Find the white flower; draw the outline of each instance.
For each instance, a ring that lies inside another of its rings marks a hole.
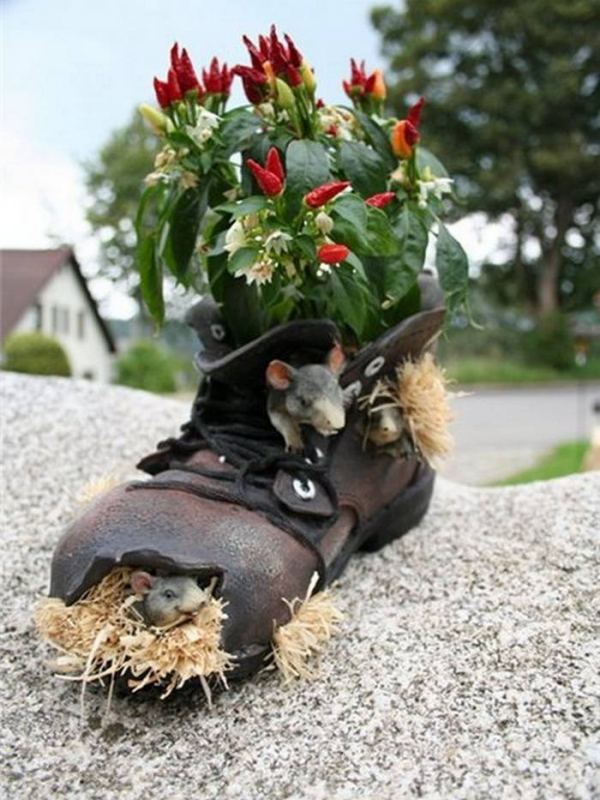
[[[320,121],[322,128],[325,132],[332,133],[339,139],[349,141],[356,138],[354,134],[355,121],[352,113],[340,107],[330,106],[326,106],[318,111]]]
[[[230,189],[223,192],[223,196],[229,201],[231,202],[235,201],[238,197],[239,191],[238,187],[234,187]]]
[[[325,212],[321,210],[315,218],[315,222],[319,230],[322,234],[326,235],[331,232],[334,225],[333,219]]]
[[[201,106],[198,113],[198,119],[195,126],[186,126],[186,132],[197,144],[202,145],[206,143],[211,137],[215,129],[219,126],[221,118],[217,115],[209,111]]]
[[[177,159],[177,153],[171,146],[164,146],[158,153],[155,158],[154,165],[156,169],[164,169],[172,166]]]
[[[332,272],[332,266],[326,263],[319,263],[316,274],[319,278],[329,274]]]
[[[292,236],[291,235],[280,230],[275,230],[269,235],[265,241],[265,249],[267,253],[275,253],[277,256],[288,251],[288,242],[292,240]]]
[[[235,273],[236,277],[244,276],[248,285],[255,283],[259,285],[270,282],[274,273],[275,263],[268,259],[263,259],[263,260],[256,262],[247,270],[240,270]]]
[[[182,172],[180,177],[179,184],[182,189],[187,189],[196,187],[198,184],[198,178],[196,174],[188,170]]]
[[[451,193],[453,180],[450,178],[439,178],[433,177],[429,180],[417,180],[419,195],[418,205],[421,209],[427,206],[428,195],[432,195],[440,201],[444,194]]]
[[[170,179],[169,174],[158,170],[150,173],[144,178],[144,184],[147,186],[154,186],[161,182],[168,183]]]
[[[226,233],[224,249],[231,255],[241,248],[245,246],[246,242],[246,238],[244,228],[240,220],[236,220],[230,227]]]

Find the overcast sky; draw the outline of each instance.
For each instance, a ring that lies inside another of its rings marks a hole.
[[[369,23],[370,0],[263,0],[253,3],[231,0],[106,0],[97,3],[81,0],[0,0],[2,19],[2,196],[0,208],[0,245],[4,247],[44,247],[60,240],[73,243],[85,267],[94,261],[98,249],[85,224],[81,162],[92,157],[114,128],[126,123],[134,107],[142,101],[153,101],[152,77],[166,74],[169,48],[175,40],[186,46],[199,68],[216,55],[232,64],[248,61],[241,39],[243,32],[254,38],[275,22],[281,31],[289,32],[316,71],[320,95],[330,102],[343,102],[341,79],[347,75],[350,56],[365,58],[369,67],[385,66],[379,52],[379,39]],[[489,250],[489,231],[484,244],[468,225],[458,231],[465,244]],[[104,305],[110,314],[126,314],[128,306],[114,298]],[[106,298],[111,287],[94,281],[94,290]]]

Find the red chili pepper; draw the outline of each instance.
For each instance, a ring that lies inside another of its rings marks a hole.
[[[310,191],[304,198],[304,202],[311,208],[318,208],[322,206],[339,194],[343,190],[350,185],[350,181],[334,181],[322,185]]]
[[[209,70],[202,69],[202,76],[207,92],[214,94],[221,94],[223,89],[222,84],[221,70],[218,59],[215,57],[211,60]]]
[[[382,208],[386,206],[396,198],[396,192],[385,192],[383,193],[376,194],[366,199],[365,202],[368,205],[378,208]]]
[[[199,94],[203,93],[193,65],[191,60],[185,48],[183,48],[178,65],[175,70],[181,90],[184,94],[190,91],[196,90]]]
[[[257,104],[263,102],[268,92],[266,87],[267,81],[267,75],[262,71],[248,66],[237,65],[231,71],[232,75],[238,75],[241,77],[245,93],[249,101],[253,104]]]
[[[265,168],[277,176],[283,183],[285,180],[285,174],[278,149],[273,146],[268,151],[265,163]]]
[[[162,81],[155,77],[153,83],[156,96],[158,102],[161,108],[167,108],[170,104],[168,83]]]
[[[303,83],[303,78],[301,73],[295,66],[291,64],[287,66],[286,73],[287,81],[289,85],[293,88],[295,88]]]
[[[318,258],[321,263],[330,264],[336,264],[345,260],[350,253],[349,248],[342,244],[329,243],[321,246],[318,251]]]
[[[227,63],[224,63],[221,69],[221,92],[224,96],[228,97],[230,93],[231,84],[233,79],[232,71],[228,68]]]
[[[391,137],[391,144],[394,154],[400,158],[409,158],[413,151],[414,146],[419,140],[420,136],[418,131],[414,124],[407,119],[396,122],[392,130]]]
[[[294,88],[304,83],[300,68],[304,63],[303,57],[296,47],[293,41],[287,34],[284,36],[285,44],[280,40],[275,25],[272,25],[268,36],[259,36],[257,47],[247,36],[241,37],[250,55],[252,67],[246,67],[237,64],[232,73],[241,76],[248,99],[255,104],[260,103],[269,94],[268,89],[259,88],[268,82],[273,89],[275,85],[275,79],[280,78]],[[250,76],[249,69],[255,74]],[[261,79],[256,78],[257,74],[261,75]]]
[[[288,34],[284,34],[284,38],[288,46],[289,62],[290,60],[291,65],[297,68],[300,67],[303,61],[303,56],[298,50],[290,36]]]
[[[171,68],[168,72],[167,84],[168,88],[169,102],[173,103],[182,99],[182,93],[177,76],[174,70]]]
[[[409,110],[406,118],[415,128],[418,132],[420,126],[421,114],[423,106],[425,102],[425,99],[422,95],[419,99]]]
[[[278,196],[283,190],[284,186],[284,182],[277,174],[262,166],[252,159],[247,159],[246,164],[254,176],[262,192],[269,197]]]

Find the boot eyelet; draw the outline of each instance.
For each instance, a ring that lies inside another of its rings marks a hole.
[[[216,323],[210,326],[210,331],[213,338],[214,339],[219,342],[224,340],[226,335],[225,329],[223,325]]]
[[[313,482],[309,479],[301,479],[295,478],[292,483],[292,486],[295,493],[300,499],[308,501],[314,499],[316,495],[316,488]]]
[[[352,401],[356,399],[360,394],[362,390],[362,385],[360,380],[356,380],[350,384],[343,390],[344,398],[348,401]]]
[[[384,356],[379,356],[374,359],[368,363],[364,370],[364,375],[367,377],[371,377],[378,373],[384,365],[385,361]]]

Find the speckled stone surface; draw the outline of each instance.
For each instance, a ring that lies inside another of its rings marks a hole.
[[[209,712],[200,693],[186,694],[164,703],[144,697],[116,698],[105,721],[106,695],[88,692],[85,725],[80,726],[78,687],[55,679],[43,665],[49,650],[35,638],[30,619],[31,604],[46,590],[52,546],[77,508],[75,497],[85,482],[111,472],[125,473],[159,438],[174,433],[187,416],[186,405],[126,389],[5,374],[1,375],[3,456],[2,713],[1,737],[4,795],[11,798],[221,798],[324,800],[422,798],[600,798],[600,476],[592,474],[512,489],[472,489],[440,481],[430,513],[420,527],[378,554],[355,557],[335,592],[346,621],[322,661],[320,679],[284,689],[273,674],[231,687]]]

